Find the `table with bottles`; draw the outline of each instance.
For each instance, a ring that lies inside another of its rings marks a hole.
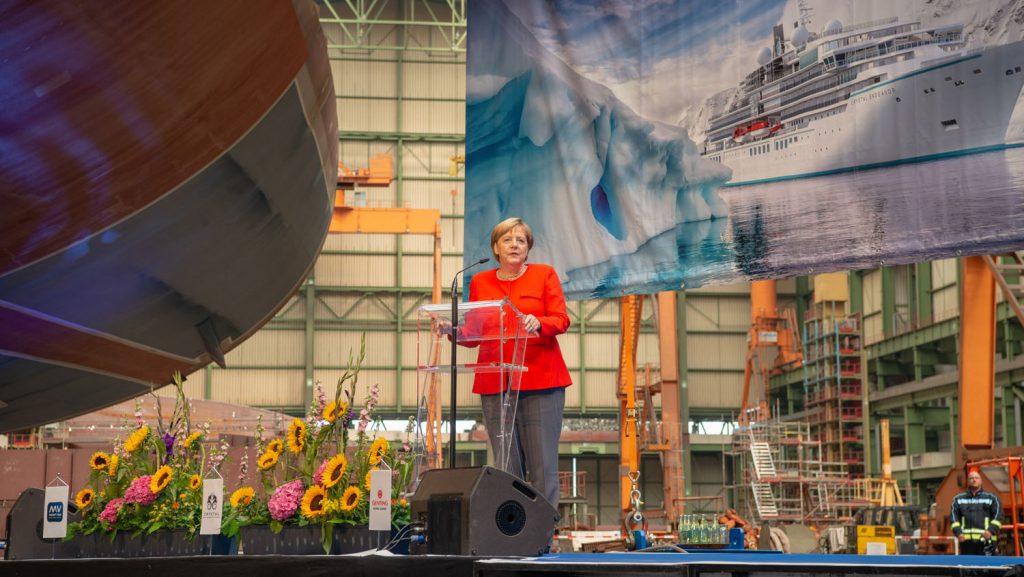
[[[707,548],[725,548],[729,543],[729,535],[727,527],[719,524],[716,516],[691,514],[679,516],[677,525],[679,546],[691,546]]]

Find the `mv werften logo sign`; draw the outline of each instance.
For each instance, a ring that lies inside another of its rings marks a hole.
[[[65,484],[47,486],[45,489],[43,519],[43,539],[65,538],[67,532],[67,505],[69,493],[69,487]]]
[[[46,510],[46,516],[47,522],[54,523],[58,523],[63,519],[64,513],[64,505],[60,502],[48,502]]]

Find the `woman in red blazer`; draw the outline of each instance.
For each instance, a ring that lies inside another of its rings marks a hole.
[[[556,508],[558,503],[558,445],[561,429],[566,387],[572,383],[556,337],[566,332],[570,323],[560,282],[553,268],[547,265],[527,262],[529,252],[533,245],[533,235],[530,227],[519,218],[509,218],[495,226],[491,235],[491,248],[499,268],[475,274],[470,282],[469,301],[508,299],[523,314],[524,328],[533,338],[527,338],[524,363],[527,369],[522,375],[513,431],[514,435],[509,470],[527,481]],[[477,374],[473,391],[481,395],[485,423],[495,455],[499,454],[499,438],[501,411],[499,377],[495,374]],[[498,347],[482,347],[477,362],[497,361]]]

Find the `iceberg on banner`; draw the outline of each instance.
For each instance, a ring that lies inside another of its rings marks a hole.
[[[501,1],[472,3],[467,82],[465,261],[469,263],[491,255],[488,236],[492,226],[504,218],[517,215],[533,226],[536,242],[530,260],[552,264],[564,280],[577,271],[568,297],[664,290],[655,271],[631,266],[612,275],[599,265],[636,252],[658,236],[684,223],[726,217],[729,209],[716,190],[732,176],[729,168],[702,158],[683,128],[651,121],[636,114],[604,86],[582,76],[542,46]],[[605,271],[601,278],[580,279],[580,271]],[[665,250],[676,250],[670,242]]]

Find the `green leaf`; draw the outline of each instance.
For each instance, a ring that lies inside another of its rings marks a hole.
[[[160,529],[163,525],[163,523],[161,522],[156,522],[151,525],[150,526],[146,532],[147,534],[151,534],[155,532]]]
[[[279,521],[275,520],[272,520],[269,525],[273,533],[279,534],[283,528],[283,524]]]

